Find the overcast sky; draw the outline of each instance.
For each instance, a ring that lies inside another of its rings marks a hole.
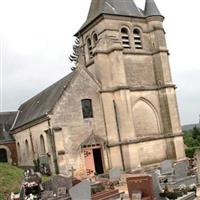
[[[0,0],[0,24],[1,62],[1,111],[17,110],[19,105],[70,72],[71,64],[68,59],[71,52],[74,39],[73,35],[82,25],[86,18],[91,0]],[[177,92],[178,102],[181,119],[182,124],[197,123],[200,112],[200,37],[199,19],[200,15],[199,11],[200,5],[198,0],[187,1],[155,0],[161,12],[166,18],[164,24],[166,32],[168,47],[171,54],[170,59],[172,74],[174,82],[178,87]],[[135,0],[138,6],[144,7],[144,0]]]

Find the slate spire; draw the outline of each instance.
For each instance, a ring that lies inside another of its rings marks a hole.
[[[146,14],[144,15],[148,17],[153,16],[162,16],[162,15],[159,10],[154,0],[146,0],[145,9],[144,13]]]
[[[92,0],[91,3],[87,19],[83,26],[80,28],[82,29],[92,22],[95,18],[96,19],[99,15],[104,14],[123,16],[143,17],[144,17],[143,13],[140,11],[136,5],[133,0]]]

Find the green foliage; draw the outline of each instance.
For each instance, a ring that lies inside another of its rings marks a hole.
[[[0,200],[3,200],[3,194],[0,193]]]
[[[200,149],[200,147],[189,147],[191,148],[187,148],[186,151],[186,156],[190,158],[193,158],[195,151],[195,150]]]
[[[194,127],[192,131],[192,137],[198,141],[200,141],[200,130],[196,127]]]
[[[196,127],[194,127],[193,130],[185,132],[184,137],[184,142],[187,147],[186,152],[187,157],[188,157],[192,158],[194,154],[196,149],[200,149],[200,129],[199,129]]]

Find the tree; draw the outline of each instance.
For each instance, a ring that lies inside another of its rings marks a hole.
[[[78,62],[79,62],[80,50],[80,42],[78,38],[76,38],[74,43],[75,43],[73,46],[73,51],[71,55],[70,54],[69,59],[72,63],[73,63],[76,65],[71,68],[72,71],[76,70]]]
[[[192,131],[192,135],[194,139],[198,140],[200,143],[200,130],[195,126]]]

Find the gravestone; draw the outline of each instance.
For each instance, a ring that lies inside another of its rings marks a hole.
[[[164,160],[166,161],[162,161],[160,165],[161,169],[161,174],[165,175],[169,174],[173,174],[173,168],[172,161],[170,160]]]
[[[61,187],[57,189],[57,197],[61,197],[66,196],[66,187]]]
[[[71,188],[69,191],[70,197],[71,195],[72,200],[91,200],[91,183],[89,181],[85,180]]]
[[[72,165],[71,169],[67,170],[70,172],[71,172],[71,177],[74,178],[74,172],[77,170],[73,168],[73,167]]]
[[[174,167],[175,178],[178,179],[183,178],[188,176],[188,164],[185,162],[177,162]]]
[[[41,198],[42,200],[46,200],[50,198],[53,198],[53,194],[54,196],[53,191],[45,191],[43,192],[42,193]]]
[[[56,193],[57,193],[58,188],[60,188],[65,187],[67,191],[68,190],[72,187],[72,179],[71,177],[67,177],[62,175],[56,175],[58,176],[54,176],[52,179],[52,188],[55,194]]]
[[[112,168],[109,172],[109,177],[111,181],[119,181],[121,177],[121,173],[120,168]]]
[[[153,188],[152,177],[148,175],[135,175],[135,176],[127,178],[127,183],[128,191],[130,199],[132,198],[132,194],[137,191],[142,193],[142,198],[148,198],[148,200],[153,200],[154,198]]]
[[[42,184],[46,192],[47,191],[52,191],[53,190],[52,185],[52,180],[47,180],[49,181],[46,181]]]
[[[45,153],[43,156],[42,154],[39,158],[39,161],[40,165],[47,164],[48,166],[49,162],[49,159],[47,155]]]
[[[131,200],[141,200],[142,198],[142,193],[139,191],[133,191],[131,198]]]
[[[157,200],[161,199],[160,194],[161,193],[163,193],[163,190],[160,183],[159,175],[160,174],[156,171],[152,173],[152,177],[153,187],[154,195],[156,198],[156,200]]]

